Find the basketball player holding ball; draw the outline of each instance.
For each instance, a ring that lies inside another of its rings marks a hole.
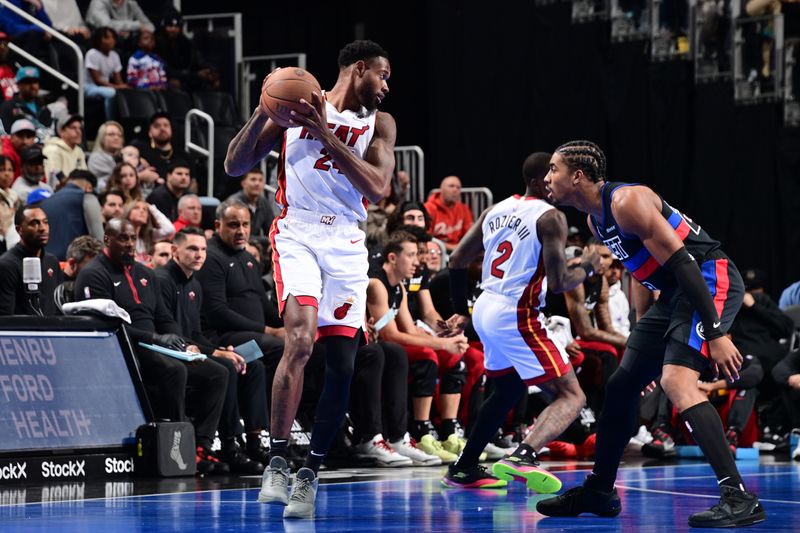
[[[225,166],[228,175],[241,176],[266,156],[277,143],[284,143],[279,166],[277,201],[284,207],[270,229],[276,285],[286,332],[285,351],[275,374],[272,393],[270,463],[263,476],[259,502],[285,504],[284,518],[314,518],[318,471],[344,417],[347,408],[355,354],[364,334],[368,257],[359,223],[367,218],[366,203],[381,200],[393,174],[396,123],[390,114],[376,110],[389,91],[387,82],[391,71],[387,53],[374,41],[358,40],[347,45],[338,53],[339,75],[334,87],[329,92],[313,91],[310,101],[303,99],[282,117],[277,109],[265,110],[261,104],[229,145]],[[303,372],[317,334],[327,347],[325,382],[315,419],[307,460],[297,474],[289,496],[288,492],[289,472],[286,459],[290,431],[302,392]],[[283,68],[266,77],[264,87],[270,86],[271,76],[286,76]]]

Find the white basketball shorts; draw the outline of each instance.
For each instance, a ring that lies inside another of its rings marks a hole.
[[[535,385],[562,376],[570,370],[570,364],[566,352],[560,344],[549,337],[543,323],[543,317],[538,309],[518,305],[517,299],[484,291],[475,303],[472,314],[472,322],[483,344],[484,350],[486,373],[490,378],[516,371],[526,384]]]
[[[294,296],[300,304],[314,306],[318,312],[318,336],[340,335],[354,337],[359,329],[363,328],[366,309],[366,291],[368,283],[368,253],[364,241],[365,235],[356,222],[340,216],[315,213],[288,207],[273,223],[270,233],[273,250],[273,264],[281,316],[288,296]]]

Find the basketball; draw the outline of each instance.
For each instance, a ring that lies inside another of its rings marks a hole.
[[[312,104],[312,93],[317,92],[321,97],[321,88],[315,77],[307,71],[299,67],[285,67],[272,74],[263,88],[260,101],[262,107],[269,117],[280,125],[287,128],[297,126],[289,123],[291,110],[294,110],[301,113],[305,113],[305,106],[299,102],[303,99]]]

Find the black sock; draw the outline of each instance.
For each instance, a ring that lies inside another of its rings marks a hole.
[[[463,430],[460,424],[457,419],[442,419],[438,431],[440,440],[444,441],[452,434],[456,433],[458,436],[463,436]],[[459,429],[461,434],[459,435]]]
[[[535,462],[538,458],[536,451],[532,447],[528,445],[523,442],[519,444],[515,451],[510,455],[524,459],[529,459]]]
[[[424,435],[428,435],[429,434],[433,435],[436,440],[438,440],[439,436],[430,420],[414,420],[411,426],[410,430],[410,434],[415,440],[420,441]]]
[[[269,454],[270,460],[275,457],[280,457],[286,460],[288,452],[289,441],[288,437],[280,438],[270,437],[270,449]]]
[[[517,402],[525,390],[525,384],[516,372],[493,379],[494,385],[493,392],[481,407],[474,426],[469,436],[465,447],[457,463],[455,468],[467,469],[477,464],[481,453],[503,423],[510,410]]]
[[[726,440],[720,416],[710,402],[705,401],[687,409],[680,414],[683,419],[693,438],[700,447],[717,476],[718,485],[727,485],[744,491],[744,485],[733,458]]]
[[[326,455],[325,453],[314,452],[310,447],[309,451],[303,466],[312,470],[316,476],[323,462]]]

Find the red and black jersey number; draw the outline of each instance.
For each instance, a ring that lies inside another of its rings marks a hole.
[[[503,241],[498,246],[496,250],[500,255],[491,262],[491,275],[500,279],[504,279],[505,271],[499,268],[509,259],[513,251],[513,247],[510,241]]]

